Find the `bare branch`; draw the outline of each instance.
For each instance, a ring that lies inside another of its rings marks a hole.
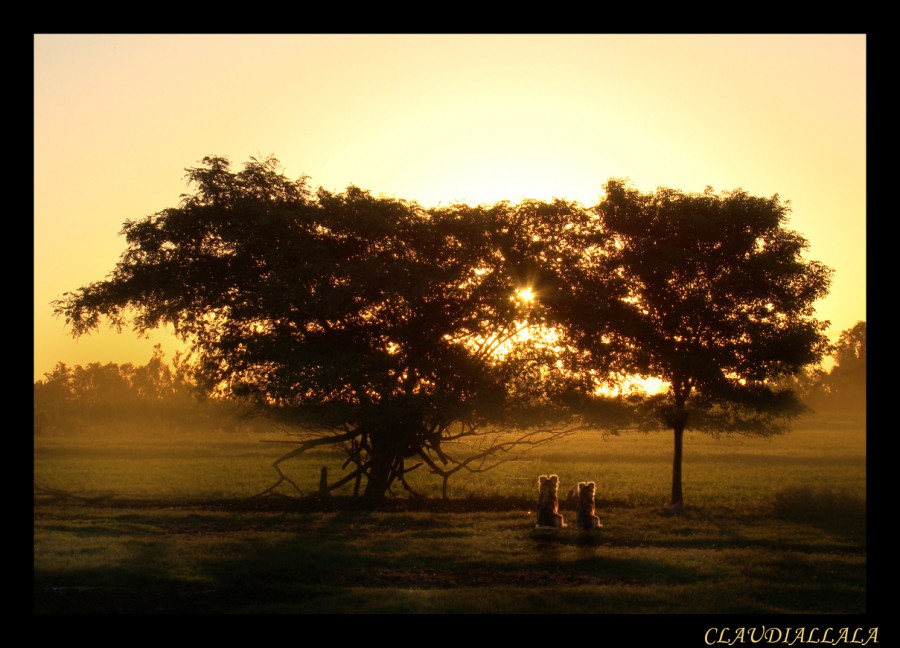
[[[35,479],[34,480],[34,490],[36,494],[45,494],[66,499],[75,499],[94,502],[105,500],[115,497],[113,493],[94,496],[84,496],[75,494],[68,491],[47,486]]]
[[[408,467],[405,466],[405,460],[401,458],[396,463],[392,471],[392,476],[391,481],[398,480],[406,491],[410,493],[414,497],[418,499],[426,499],[425,497],[413,489],[405,479],[405,474],[414,470],[421,466],[422,462],[416,463],[415,465]]]
[[[472,473],[485,472],[501,465],[515,460],[515,457],[496,458],[497,456],[516,451],[523,452],[587,428],[586,424],[573,427],[564,427],[560,429],[541,429],[531,430],[511,439],[501,442],[502,432],[495,434],[488,447],[462,460],[455,459],[441,450],[439,456],[446,458],[445,464],[452,463],[452,468],[442,468],[424,450],[418,454],[433,473],[441,477],[443,481],[442,489],[443,497],[446,498],[447,482],[452,475],[462,470]],[[474,432],[465,433],[461,432],[454,437],[468,436]],[[430,448],[438,454],[439,448]]]
[[[478,359],[483,359],[495,353],[497,349],[507,342],[518,336],[521,332],[529,328],[529,324],[526,323],[520,326],[507,329],[506,335],[498,335],[485,339],[474,352],[473,356]]]
[[[304,493],[295,482],[285,475],[278,464],[273,464],[273,467],[279,475],[279,479],[272,485],[247,499],[253,499],[269,495],[275,495],[275,489],[283,482],[288,482],[297,492],[301,497]]]
[[[251,499],[267,495],[271,495],[275,494],[275,490],[284,482],[290,483],[300,496],[304,494],[301,488],[282,471],[280,464],[287,460],[300,455],[310,449],[322,445],[337,444],[350,439],[356,434],[353,432],[348,432],[344,434],[330,437],[326,436],[321,436],[301,442],[289,440],[261,440],[261,442],[278,443],[289,443],[293,444],[300,443],[300,447],[294,449],[281,456],[273,462],[272,467],[275,470],[279,477],[275,483],[262,491],[250,497]]]
[[[369,464],[367,463],[362,465],[354,471],[346,475],[342,478],[332,484],[328,485],[327,490],[329,492],[338,488],[361,475],[364,474]]]
[[[291,458],[298,456],[310,449],[322,445],[337,444],[343,441],[349,440],[355,436],[355,432],[351,432],[342,435],[330,437],[321,437],[308,440],[302,443],[300,447],[293,450],[279,457],[272,465],[273,469],[281,463]]]

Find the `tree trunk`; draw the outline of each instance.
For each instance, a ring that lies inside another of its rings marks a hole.
[[[682,485],[683,436],[688,420],[688,413],[686,407],[687,398],[691,390],[691,383],[677,379],[673,381],[674,391],[674,410],[667,418],[672,427],[674,434],[674,445],[672,479],[671,505],[668,511],[673,514],[680,514],[684,508]]]
[[[685,422],[677,422],[674,427],[674,450],[672,478],[671,508],[672,512],[679,513],[683,511],[682,472],[683,437],[685,426]]]
[[[382,455],[373,455],[371,459],[366,485],[360,500],[360,504],[362,508],[370,510],[377,508],[383,501],[391,481],[392,467],[394,462],[393,457]]]

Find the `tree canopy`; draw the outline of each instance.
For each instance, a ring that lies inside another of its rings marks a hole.
[[[291,182],[280,173],[276,159],[252,160],[235,173],[225,158],[208,156],[199,167],[186,170],[194,192],[182,197],[181,205],[124,225],[128,248],[109,278],[65,295],[55,306],[79,335],[96,327],[104,316],[121,328],[131,314],[139,332],[167,323],[196,351],[198,377],[209,392],[252,399],[271,411],[319,432],[276,461],[276,471],[279,462],[317,445],[338,445],[355,468],[337,483],[365,479],[364,500],[375,504],[396,479],[423,462],[439,475],[465,464],[450,457],[442,444],[511,421],[526,431],[540,409],[546,424],[548,390],[564,390],[565,376],[544,360],[541,344],[518,339],[530,303],[515,296],[522,288],[500,248],[522,238],[513,226],[518,213],[504,204],[489,210],[459,206],[428,210],[408,201],[374,196],[353,186],[341,193],[309,190],[305,177]],[[501,444],[488,447],[488,452],[508,449]],[[518,211],[541,207],[534,202]]]
[[[641,399],[635,413],[645,426],[674,430],[672,505],[680,510],[682,439],[686,426],[768,435],[780,431],[783,418],[799,410],[793,394],[775,387],[778,380],[820,360],[829,349],[824,323],[814,317],[813,303],[828,292],[831,270],[803,257],[808,242],[785,226],[790,207],[777,197],[758,198],[741,191],[691,194],[665,188],[645,195],[620,180],[609,180],[604,200],[592,210],[563,200],[424,208],[413,202],[373,195],[352,185],[341,193],[310,189],[306,178],[286,179],[274,158],[252,159],[236,172],[225,158],[212,156],[186,171],[192,189],[176,207],[124,224],[127,249],[108,278],[67,294],[53,305],[78,335],[91,331],[105,318],[120,328],[129,324],[141,332],[167,323],[192,346],[198,382],[211,394],[249,399],[278,416],[304,426],[310,433],[274,464],[280,483],[290,480],[279,466],[283,461],[320,445],[338,446],[347,456],[348,472],[329,487],[365,481],[364,502],[375,505],[409,471],[422,465],[444,478],[515,446],[550,439],[576,418],[572,412],[602,412],[605,424],[619,425],[623,399],[599,397],[599,387],[620,384],[626,376],[657,377],[668,385],[668,393]],[[447,444],[490,430],[519,430],[515,439],[488,443],[480,454],[453,458]]]
[[[564,283],[571,289],[561,313],[562,325],[582,349],[588,350],[597,366],[623,374],[657,378],[669,385],[667,393],[646,400],[653,414],[645,423],[672,429],[675,435],[672,504],[677,510],[683,506],[681,478],[682,437],[687,424],[710,430],[770,434],[779,432],[785,416],[801,411],[793,393],[775,388],[777,380],[821,359],[830,347],[824,333],[827,323],[815,319],[813,303],[828,292],[831,270],[820,263],[802,258],[808,244],[799,234],[785,227],[789,207],[776,196],[760,199],[740,190],[718,194],[710,188],[698,195],[665,188],[645,195],[621,180],[610,180],[592,226],[583,233],[584,247],[596,251],[568,268]]]

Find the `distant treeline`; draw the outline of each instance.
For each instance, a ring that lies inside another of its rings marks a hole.
[[[822,416],[865,417],[867,384],[866,377],[867,364],[866,351],[866,321],[861,321],[841,333],[831,357],[835,363],[828,372],[819,367],[808,370],[795,377],[793,387],[799,394],[807,406]]]
[[[60,362],[53,371],[34,383],[34,429],[36,433],[54,429],[68,429],[100,424],[123,423],[164,426],[173,429],[205,425],[219,428],[247,424],[246,410],[237,409],[233,403],[200,397],[190,371],[189,363],[178,353],[169,366],[158,344],[147,365],[93,363],[71,367]],[[866,322],[859,322],[839,336],[832,358],[835,364],[827,371],[820,367],[812,368],[793,378],[791,387],[797,391],[804,403],[820,416],[865,417],[866,399]]]
[[[202,427],[232,428],[246,421],[246,411],[236,407],[234,403],[205,398],[197,391],[186,360],[178,353],[170,366],[158,344],[151,358],[145,365],[106,363],[93,363],[71,367],[61,363],[34,384],[34,432],[38,433],[47,431],[80,429],[114,424],[118,427],[154,427],[172,430]]]

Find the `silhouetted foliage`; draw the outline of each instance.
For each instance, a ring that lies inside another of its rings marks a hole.
[[[364,501],[375,505],[396,481],[408,488],[403,475],[423,463],[440,476],[483,466],[487,458],[545,438],[534,430],[556,416],[545,400],[552,391],[566,391],[567,375],[547,360],[539,342],[516,339],[530,308],[514,296],[518,287],[507,259],[500,251],[514,223],[502,223],[509,210],[458,206],[426,210],[414,203],[372,195],[351,185],[344,193],[311,192],[304,177],[292,182],[280,173],[276,159],[250,160],[241,171],[232,172],[226,158],[206,157],[201,167],[186,170],[195,192],[182,197],[181,205],[124,225],[128,248],[108,279],[66,294],[55,306],[79,336],[95,328],[104,316],[120,329],[133,312],[133,327],[141,332],[167,323],[193,347],[198,382],[210,393],[250,399],[277,416],[312,430],[274,464],[280,482],[289,480],[278,464],[317,445],[336,445],[346,453],[349,472],[329,488],[355,480],[356,491],[365,479]],[[495,438],[474,455],[454,460],[445,444],[499,428],[524,430],[512,441]]]
[[[152,421],[158,425],[165,421],[171,426],[194,425],[210,418],[214,404],[210,403],[202,408],[195,397],[195,386],[190,380],[185,359],[180,355],[176,355],[172,368],[165,362],[161,347],[157,345],[152,356],[146,365],[107,363],[93,363],[71,367],[60,363],[42,379],[34,382],[34,432],[52,429],[75,429],[90,425],[116,422],[120,424]]]
[[[776,434],[801,407],[794,394],[775,385],[828,353],[825,324],[814,318],[813,303],[828,292],[831,269],[802,257],[808,242],[785,226],[789,207],[777,198],[755,198],[743,192],[688,194],[666,188],[644,195],[618,179],[607,182],[605,198],[593,211],[563,200],[426,209],[412,202],[372,195],[354,186],[341,193],[309,189],[306,178],[286,179],[274,158],[250,161],[234,173],[225,157],[208,157],[186,173],[194,192],[183,196],[180,205],[123,225],[128,247],[109,278],[67,294],[53,305],[79,336],[94,329],[104,317],[119,328],[129,324],[140,332],[168,323],[192,347],[196,380],[208,394],[250,400],[280,419],[303,427],[295,448],[273,463],[279,479],[265,494],[290,481],[279,464],[317,446],[334,445],[346,454],[345,474],[321,492],[352,482],[367,504],[376,505],[397,482],[412,493],[404,475],[422,465],[445,480],[461,470],[480,470],[512,449],[547,441],[579,421],[573,412],[607,427],[669,428],[675,432],[672,505],[682,508],[681,464],[683,432],[688,425],[710,431]],[[668,393],[650,397],[634,393],[610,398],[598,396],[598,386],[618,385],[629,375],[661,378],[669,384]],[[455,458],[449,451],[459,440],[478,439],[477,448]],[[151,371],[141,387],[149,394],[156,390]]]
[[[853,418],[866,417],[867,390],[866,322],[860,321],[852,327],[842,332],[835,346],[833,355],[834,364],[828,373],[819,367],[805,376],[805,381],[801,386],[807,403],[817,412],[824,415],[833,415],[848,416]]]
[[[559,304],[560,329],[588,355],[601,377],[609,372],[659,378],[669,384],[667,393],[637,400],[636,413],[642,427],[673,429],[675,442],[671,504],[677,511],[683,507],[681,471],[683,431],[689,426],[713,432],[728,431],[765,435],[783,432],[785,419],[803,410],[793,393],[775,388],[774,382],[820,360],[829,348],[824,332],[827,323],[814,319],[813,303],[828,292],[831,270],[819,263],[801,258],[808,242],[784,227],[789,209],[777,196],[757,199],[739,190],[718,195],[709,188],[702,194],[688,194],[666,188],[644,195],[619,179],[607,182],[605,199],[597,206],[597,218],[579,233],[588,254],[566,269],[564,283],[571,291]]]

